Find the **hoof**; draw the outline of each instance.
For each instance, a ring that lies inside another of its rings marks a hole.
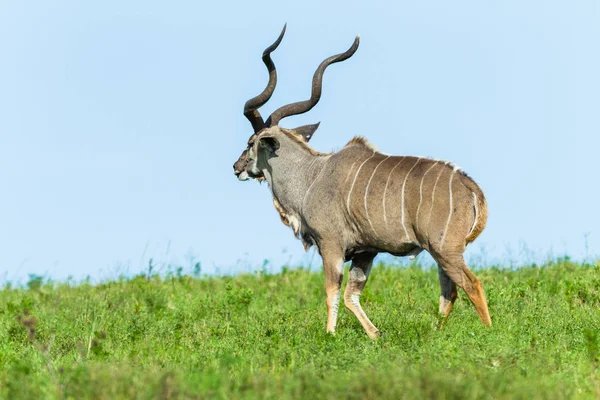
[[[383,335],[383,333],[382,332],[378,330],[378,331],[368,333],[369,338],[373,340],[376,340],[382,337]]]

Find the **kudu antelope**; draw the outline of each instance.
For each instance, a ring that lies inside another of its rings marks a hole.
[[[463,289],[475,307],[483,324],[492,325],[482,285],[465,263],[463,255],[466,245],[475,240],[486,226],[487,208],[484,194],[475,182],[457,167],[450,163],[422,157],[392,156],[380,153],[362,137],[356,137],[339,151],[327,154],[317,152],[307,145],[319,124],[290,129],[278,126],[281,118],[309,111],[320,99],[323,72],[330,64],[349,59],[358,48],[359,36],[347,52],[327,58],[319,65],[313,77],[311,99],[280,107],[264,122],[258,110],[271,97],[276,85],[276,70],[269,54],[277,48],[285,32],[285,25],[279,37],[263,54],[263,60],[269,72],[269,81],[265,91],[245,104],[244,114],[250,121],[255,131],[234,167],[235,175],[241,180],[266,179],[272,192],[274,204],[283,222],[291,227],[307,249],[314,244],[322,257],[326,280],[327,332],[335,331],[345,261],[352,261],[344,297],[345,304],[356,316],[370,337],[375,339],[380,333],[362,309],[359,298],[368,279],[374,257],[381,251],[397,256],[416,256],[423,250],[428,251],[437,263],[441,291],[439,311],[444,318],[448,317],[457,296],[457,285]]]

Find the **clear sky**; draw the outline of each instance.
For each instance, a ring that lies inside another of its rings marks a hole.
[[[252,131],[242,112],[244,101],[262,91],[268,76],[259,56],[287,21],[288,33],[273,56],[280,78],[272,100],[260,110],[265,117],[278,106],[309,97],[312,72],[325,57],[347,50],[356,34],[361,34],[361,45],[355,56],[326,70],[322,100],[310,113],[282,120],[283,127],[323,121],[311,144],[318,151],[338,150],[355,135],[364,135],[386,153],[427,156],[456,162],[480,184],[489,201],[488,227],[468,252],[470,256],[522,261],[531,255],[568,254],[578,258],[600,254],[599,172],[600,124],[600,4],[595,0],[561,1],[398,1],[386,3],[361,1],[229,2],[66,1],[32,2],[0,0],[0,281],[21,279],[31,272],[61,279],[68,276],[102,278],[121,272],[137,273],[151,256],[160,263],[202,262],[204,271],[244,271],[268,258],[275,264],[311,260],[274,211],[267,186],[235,180],[232,167]]]

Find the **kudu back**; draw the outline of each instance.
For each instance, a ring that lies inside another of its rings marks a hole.
[[[423,250],[429,252],[437,263],[441,291],[439,312],[444,318],[448,317],[457,296],[457,285],[465,291],[485,325],[491,325],[485,294],[479,281],[468,268],[463,257],[464,250],[484,229],[487,219],[487,207],[484,194],[477,184],[459,168],[447,162],[422,157],[392,156],[380,153],[363,137],[356,137],[338,152],[325,154],[311,149],[307,144],[319,124],[290,129],[283,128],[278,125],[281,118],[309,111],[320,99],[323,72],[330,64],[350,58],[358,48],[359,37],[347,52],[330,57],[321,63],[314,75],[311,99],[281,107],[264,122],[257,109],[269,100],[276,85],[276,71],[269,54],[277,48],[285,32],[285,26],[277,41],[263,52],[263,60],[269,71],[269,84],[263,93],[247,102],[244,111],[254,129],[247,146],[234,166],[234,171],[240,180],[266,179],[272,192],[274,204],[283,222],[291,227],[306,249],[314,245],[322,256],[326,282],[327,332],[335,331],[345,261],[352,261],[344,297],[345,304],[357,317],[371,338],[377,337],[380,333],[363,311],[359,299],[370,274],[374,257],[382,251],[398,256],[416,256]]]

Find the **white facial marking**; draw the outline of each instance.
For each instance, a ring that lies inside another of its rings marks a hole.
[[[245,181],[249,179],[249,175],[248,175],[247,171],[243,170],[238,176],[238,180],[243,181]]]
[[[420,208],[422,201],[422,192],[423,184],[425,177],[430,170],[438,164],[438,161],[435,161],[435,162],[424,174],[421,181],[420,186],[420,192],[419,190],[420,198],[419,203],[417,209],[416,216],[417,214],[416,221],[416,229],[418,232],[419,224],[419,214]]]
[[[364,203],[366,216],[369,223],[374,233],[376,231],[375,230],[371,221],[368,213],[367,200],[367,196],[370,184],[377,170],[382,163],[387,160],[390,156],[387,156],[387,157],[378,163],[373,172],[369,180],[365,190]]]
[[[357,178],[360,171],[366,162],[368,161],[376,155],[375,151],[370,157],[363,161],[363,162],[359,167],[356,173],[349,192],[347,198],[347,210],[349,216],[350,214],[350,200],[352,191]]]
[[[253,148],[252,146],[248,151],[248,161],[250,165],[250,171],[255,175],[260,175],[260,170],[257,166],[257,158]]]
[[[449,204],[450,208],[449,213],[445,227],[443,232],[442,239],[440,247],[440,252],[443,248],[443,247],[445,240],[447,231],[451,218],[453,211],[452,182],[454,174],[457,170],[457,168],[454,168],[450,176],[449,183]]]
[[[386,194],[390,178],[393,172],[399,164],[400,165],[406,158],[407,157],[402,157],[402,159],[394,166],[390,172],[386,181],[386,185],[384,189],[383,197],[382,202],[384,221],[387,227],[387,225],[386,206],[385,208],[386,200]]]
[[[407,174],[403,182],[402,188],[401,199],[402,206],[401,209],[401,222],[406,236],[406,240],[410,242],[410,238],[407,230],[405,224],[404,217],[405,211],[404,213],[405,207],[405,185],[410,174],[419,162],[422,159],[418,158],[417,157],[417,161],[415,163],[411,168]]]

